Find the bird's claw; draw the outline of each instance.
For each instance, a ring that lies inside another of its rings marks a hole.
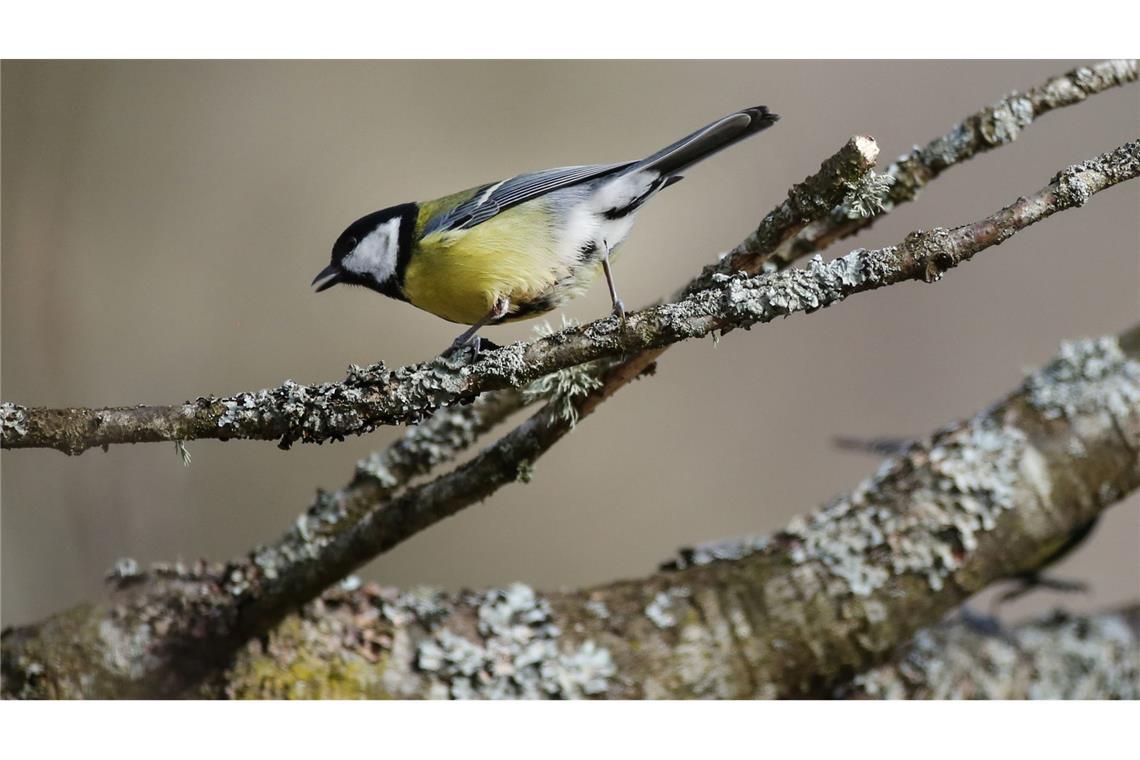
[[[463,354],[466,350],[471,350],[470,362],[474,363],[483,351],[492,351],[498,349],[499,345],[479,335],[464,339],[457,339],[446,349],[441,354],[441,358],[452,360],[463,358]]]
[[[619,299],[613,300],[612,314],[617,317],[623,325],[627,320],[627,314],[623,302]]]
[[[439,355],[446,359],[458,359],[462,358],[465,351],[471,349],[471,357],[470,361],[474,362],[478,357],[481,348],[482,348],[480,336],[476,335],[469,338],[461,338],[454,341]]]

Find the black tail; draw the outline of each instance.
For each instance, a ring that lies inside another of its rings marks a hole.
[[[778,121],[779,117],[769,112],[766,106],[757,106],[742,110],[724,117],[687,136],[628,168],[624,173],[645,170],[659,171],[663,177],[670,177],[741,140],[765,129]]]

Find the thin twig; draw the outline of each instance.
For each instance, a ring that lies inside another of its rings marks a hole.
[[[1025,93],[1016,92],[960,121],[945,134],[903,155],[883,173],[889,184],[882,211],[889,212],[896,206],[916,199],[924,187],[947,169],[988,151],[1011,143],[1037,118],[1055,109],[1083,102],[1090,96],[1118,86],[1137,81],[1140,71],[1136,60],[1108,60],[1086,67],[1079,67],[1031,88]],[[871,225],[876,217],[866,217],[849,213],[847,209],[838,209],[828,218],[819,220],[772,254],[773,260],[792,260],[818,251]]]

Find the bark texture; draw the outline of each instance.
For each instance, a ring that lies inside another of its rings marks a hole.
[[[1066,343],[1055,360],[1029,377],[1015,393],[972,419],[945,428],[885,462],[875,475],[809,518],[798,520],[776,535],[688,549],[654,576],[573,592],[539,594],[525,585],[449,595],[428,591],[402,593],[353,583],[334,589],[251,644],[233,639],[236,658],[220,658],[219,632],[231,631],[246,580],[229,568],[120,568],[112,603],[79,608],[36,625],[3,633],[4,690],[10,696],[107,697],[228,693],[232,696],[673,697],[785,697],[829,694],[869,668],[884,663],[920,629],[935,623],[972,594],[995,580],[1020,575],[1050,559],[1058,544],[1140,483],[1140,325],[1122,336]]]
[[[837,698],[910,699],[1140,699],[1140,607],[1133,607],[1086,617],[1075,617],[1061,613],[1005,631],[984,631],[960,619],[920,632],[893,663],[867,671],[837,691]]]

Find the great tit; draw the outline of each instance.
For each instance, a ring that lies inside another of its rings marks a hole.
[[[640,161],[556,168],[516,176],[429,201],[396,205],[361,217],[346,228],[332,247],[331,262],[313,280],[317,293],[339,283],[362,286],[413,305],[449,321],[472,326],[456,339],[448,353],[471,345],[478,354],[480,327],[537,316],[584,292],[601,272],[606,276],[615,315],[624,320],[624,308],[616,290],[610,265],[616,251],[630,231],[637,210],[657,192],[681,179],[682,171],[717,152],[776,123],[778,117],[762,105],[729,114]]]

